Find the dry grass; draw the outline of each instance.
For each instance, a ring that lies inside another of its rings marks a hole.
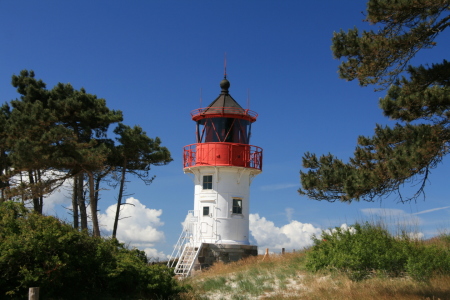
[[[288,253],[284,255],[271,255],[263,259],[263,256],[252,257],[238,262],[227,264],[218,263],[208,270],[199,272],[183,282],[194,287],[190,293],[183,295],[183,299],[189,300],[198,299],[230,300],[237,299],[305,299],[309,300],[328,299],[344,300],[357,299],[390,299],[411,300],[416,299],[443,300],[450,299],[450,276],[433,277],[428,283],[420,283],[407,278],[374,278],[359,282],[353,282],[343,275],[335,274],[328,275],[320,274],[312,274],[304,270],[305,257],[303,253]]]
[[[215,263],[212,267],[207,270],[199,272],[194,276],[198,279],[206,277],[207,278],[214,276],[222,276],[226,274],[234,273],[239,272],[244,272],[256,268],[267,268],[273,265],[277,265],[279,267],[284,265],[288,265],[294,260],[304,259],[305,254],[300,252],[295,253],[286,253],[284,256],[275,254],[264,257],[264,255],[252,256],[249,257],[236,262],[225,264],[221,262]]]
[[[374,278],[359,282],[354,282],[343,276],[337,276],[319,277],[310,275],[305,277],[301,283],[309,289],[291,296],[284,291],[268,297],[263,296],[259,299],[298,299],[298,298],[310,300],[329,299],[341,300],[360,299],[371,300],[394,299],[405,300],[422,299],[439,300],[450,299],[450,276],[440,277],[433,278],[429,283],[419,283],[408,279],[402,278],[388,279]]]

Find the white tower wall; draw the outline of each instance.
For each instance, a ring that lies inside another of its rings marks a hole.
[[[231,244],[249,245],[249,227],[250,185],[253,177],[260,173],[260,170],[250,168],[226,166],[200,166],[185,169],[185,173],[192,173],[194,178],[195,187],[194,206],[194,212],[197,222],[194,223],[193,234],[193,239],[195,243]],[[204,188],[204,176],[212,176],[212,189]]]

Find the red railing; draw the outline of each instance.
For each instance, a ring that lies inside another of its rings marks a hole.
[[[262,148],[251,145],[231,143],[198,143],[185,146],[183,153],[183,168],[202,166],[235,166],[258,169],[258,170],[262,170]]]
[[[201,116],[212,115],[244,115],[250,118],[255,120],[258,116],[258,114],[252,110],[234,107],[207,107],[205,108],[199,108],[192,111],[191,112],[191,117],[194,118]]]

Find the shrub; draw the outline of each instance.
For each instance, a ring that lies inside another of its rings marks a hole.
[[[320,238],[314,237],[314,245],[312,249],[308,254],[307,267],[310,270],[317,271],[323,269],[333,269],[345,272],[353,280],[361,280],[368,276],[372,271],[377,270],[387,273],[393,274],[397,274],[403,271],[401,267],[405,264],[407,258],[404,254],[403,243],[398,243],[395,239],[391,237],[387,231],[379,226],[373,226],[367,223],[363,225],[359,224],[355,224],[351,230],[336,228],[331,231],[324,231]]]
[[[409,276],[418,281],[428,281],[433,274],[442,275],[450,274],[450,248],[441,247],[434,245],[420,245],[415,248],[410,254],[405,268]]]
[[[156,297],[167,297],[178,294],[182,289],[173,277],[171,270],[163,266],[149,266],[144,252],[136,249],[130,250],[116,240],[98,238],[90,236],[85,232],[79,232],[56,218],[28,212],[22,205],[8,201],[0,205],[0,297],[18,298],[26,294],[29,287],[38,285],[41,289],[41,295],[43,299],[96,299],[109,298],[131,299],[137,297],[151,298]]]
[[[307,255],[307,269],[312,271],[327,270],[335,270],[343,272],[352,280],[356,281],[364,279],[371,275],[400,276],[406,273],[416,280],[425,281],[434,273],[450,274],[449,247],[439,247],[410,239],[406,233],[399,237],[394,237],[382,225],[366,224],[355,224],[351,230],[339,228],[322,232],[321,237],[313,237],[314,245]]]

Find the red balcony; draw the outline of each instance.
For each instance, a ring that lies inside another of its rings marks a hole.
[[[255,146],[243,144],[227,143],[220,142],[218,143],[200,143],[188,145],[184,147],[183,156],[183,168],[202,166],[234,166],[258,169],[258,170],[262,170],[262,148]]]

